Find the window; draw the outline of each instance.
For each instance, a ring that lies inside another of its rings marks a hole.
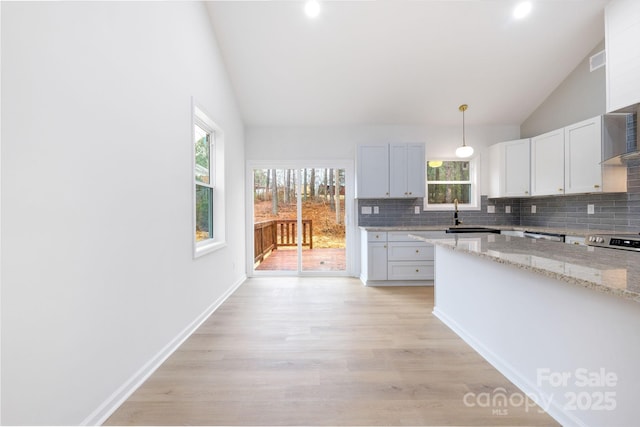
[[[223,163],[218,155],[221,151],[219,146],[222,142],[222,132],[217,126],[201,109],[194,105],[193,110],[193,140],[194,214],[194,256],[199,256],[224,245],[224,200],[217,195],[222,194],[220,190]]]
[[[476,170],[476,159],[458,160],[432,161],[427,162],[426,180],[427,194],[424,200],[424,210],[446,210],[452,208],[456,198],[459,204],[459,208],[468,210],[479,209],[479,201]]]

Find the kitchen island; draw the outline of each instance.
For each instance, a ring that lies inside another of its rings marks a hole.
[[[452,329],[501,372],[563,425],[634,425],[637,421],[637,397],[640,386],[640,253],[571,245],[554,242],[491,234],[478,235],[448,235],[443,238],[413,237],[435,245],[435,301],[434,314]]]

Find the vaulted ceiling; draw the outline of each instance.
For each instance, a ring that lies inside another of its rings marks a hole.
[[[511,17],[515,2],[510,0],[433,0],[321,1],[321,15],[313,20],[305,17],[302,0],[262,1],[212,1],[207,3],[214,29],[237,96],[242,116],[247,126],[329,126],[371,124],[459,124],[459,104],[469,103],[466,119],[468,124],[521,124],[604,37],[604,7],[608,0],[534,0],[531,15],[521,21]]]

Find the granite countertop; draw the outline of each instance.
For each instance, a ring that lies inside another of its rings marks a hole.
[[[528,226],[496,225],[472,225],[465,224],[458,226],[462,228],[469,227],[483,227],[509,231],[527,231],[562,234],[570,236],[580,237],[584,237],[590,234],[609,234],[613,231],[576,229],[556,228]],[[443,231],[449,228],[456,228],[452,226],[442,225],[433,225],[431,226],[364,226],[359,228],[368,231],[380,232],[409,231]]]
[[[449,234],[445,237],[427,237],[419,235],[410,236],[416,239],[488,259],[492,261],[534,272],[568,283],[640,302],[640,252],[572,245],[550,241],[495,234],[478,234]]]

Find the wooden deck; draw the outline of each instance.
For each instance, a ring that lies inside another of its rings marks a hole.
[[[313,249],[302,249],[302,269],[305,271],[342,271],[346,270],[346,248],[315,248]],[[296,248],[279,248],[273,251],[254,269],[257,271],[297,271],[297,252]]]

